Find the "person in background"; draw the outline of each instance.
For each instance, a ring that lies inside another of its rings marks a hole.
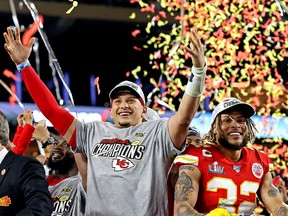
[[[154,110],[151,108],[147,107],[147,112],[145,116],[143,118],[143,122],[147,121],[151,121],[160,119],[160,117],[158,113]]]
[[[78,171],[77,165],[75,159],[74,154],[71,150],[71,148],[61,135],[58,135],[51,133],[50,134],[47,128],[46,130],[38,130],[34,132],[33,137],[37,139],[43,143],[43,147],[46,148],[50,145],[52,146],[49,158],[46,159],[45,162],[49,169],[49,175],[47,176],[47,180],[49,184],[49,191],[51,194],[54,204],[54,209],[52,215],[75,216],[75,215],[80,216],[85,215],[85,192],[82,186],[82,179]],[[46,142],[49,140],[49,143]]]
[[[276,187],[273,186],[272,181],[271,169],[273,166],[272,162],[265,153],[253,148],[246,147],[249,142],[253,143],[256,131],[255,125],[251,118],[255,113],[254,108],[248,104],[241,101],[235,98],[225,98],[214,109],[212,115],[212,123],[211,128],[207,135],[208,142],[216,144],[208,147],[196,147],[190,144],[183,153],[175,158],[173,165],[179,168],[179,175],[175,185],[174,208],[174,215],[222,215],[252,215],[257,203],[257,195],[266,208],[275,216],[288,216],[288,206],[283,202],[280,194]]]
[[[178,179],[179,171],[178,167],[172,165],[170,168],[168,175],[167,183],[168,193],[168,198],[169,206],[170,210],[169,211],[171,216],[173,215],[174,198],[174,194],[175,186],[177,179]],[[190,126],[187,133],[186,141],[186,145],[193,145],[196,147],[204,146],[203,139],[202,141],[201,135],[199,129],[194,126]]]
[[[199,129],[194,126],[190,126],[188,131],[187,134],[186,140],[186,144],[191,144],[197,147],[199,147],[203,145],[203,142]]]
[[[50,155],[48,159],[43,155],[40,155],[36,157],[43,165],[47,165],[49,169],[49,175],[46,177],[49,185],[48,189],[51,194],[54,204],[54,209],[52,215],[74,216],[75,215],[79,216],[84,215],[85,199],[85,193],[82,187],[82,183],[80,175],[78,175],[78,171],[73,152],[70,149],[70,147],[62,137],[49,132],[48,128],[42,123],[46,121],[44,120],[37,122],[33,125],[33,112],[30,110],[26,110],[17,116],[18,126],[13,141],[16,144],[12,151],[17,154],[24,154],[28,148],[32,138],[38,140],[42,143],[42,147],[51,149]]]
[[[8,146],[8,150],[12,150],[15,154],[20,154],[24,155],[29,147],[32,136],[33,133],[35,129],[33,125],[33,114],[32,110],[26,109],[28,110],[24,110],[24,112],[19,114],[17,117],[18,127],[17,125],[16,132],[13,138],[13,142],[10,143],[12,144]]]
[[[12,150],[15,154],[20,154],[25,155],[25,154],[29,147],[31,142],[35,137],[32,135],[35,133],[39,130],[44,132],[49,135],[49,131],[45,125],[45,120],[42,120],[38,122],[33,123],[33,111],[31,110],[24,110],[24,112],[19,114],[17,117],[18,127],[17,125],[16,132],[13,138],[13,142],[10,143],[7,148],[8,150]],[[48,143],[48,141],[44,139],[43,143]]]
[[[41,131],[47,134],[47,137],[49,137],[49,131],[47,128],[45,122],[47,121],[44,119],[33,123],[33,111],[31,110],[24,110],[24,112],[19,114],[17,118],[18,125],[16,129],[16,133],[14,135],[13,140],[7,147],[8,150],[12,150],[15,154],[18,154],[27,155],[27,150],[29,149],[30,145],[33,140],[37,140],[36,141],[38,145],[38,140],[34,138],[34,133],[39,133],[36,131]],[[35,158],[37,159],[43,164],[44,164],[46,159],[45,155],[40,154]],[[50,145],[49,140],[42,140],[43,144],[43,146],[47,145],[48,142]],[[44,166],[45,170],[46,172],[46,166]],[[41,148],[39,151],[40,151],[41,154]],[[37,147],[40,148],[40,146]]]
[[[190,47],[185,48],[193,63],[192,72],[177,112],[170,119],[165,118],[154,121],[142,122],[147,112],[147,106],[145,106],[145,97],[141,87],[129,81],[120,82],[109,93],[111,109],[110,114],[114,123],[96,121],[89,123],[84,123],[78,120],[66,110],[59,106],[53,95],[41,80],[30,64],[29,58],[35,38],[31,38],[26,46],[21,43],[19,28],[15,27],[15,37],[9,26],[4,34],[5,43],[4,47],[20,73],[30,94],[40,110],[56,129],[72,147],[87,157],[87,189],[85,214],[90,215],[114,216],[119,215],[168,215],[168,205],[166,181],[168,172],[175,156],[185,149],[186,134],[190,123],[198,109],[200,97],[203,93],[204,84],[206,75],[206,65],[203,46],[196,30],[192,29],[190,33]]]
[[[57,140],[57,139],[52,138],[55,136],[64,138],[60,135],[56,135],[54,134],[49,132],[48,128],[43,126],[44,125],[37,124],[34,126],[35,130],[32,135],[34,139],[39,140],[42,144],[42,148],[44,148],[46,152],[49,152],[49,156],[52,151]],[[76,152],[75,153],[74,151],[73,156],[77,165],[77,168],[79,173],[81,177],[82,185],[85,192],[87,189],[87,158],[84,154]],[[59,175],[51,175],[54,173],[50,173],[52,174],[46,177],[49,183],[49,185],[53,185],[61,181],[62,177],[59,178]],[[38,159],[46,168],[48,162],[48,158],[41,154],[36,157],[37,161]],[[52,167],[47,167],[49,169]],[[70,151],[70,146],[69,149]]]
[[[44,169],[40,162],[34,158],[16,154],[12,151],[8,151],[6,148],[9,142],[9,127],[7,119],[4,113],[0,111],[0,188],[0,215],[14,216],[15,215],[20,216],[25,216],[29,215],[34,216],[50,216],[53,210],[53,203],[48,188],[48,184],[45,175]]]

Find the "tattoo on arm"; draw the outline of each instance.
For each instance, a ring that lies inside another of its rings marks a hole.
[[[288,212],[287,208],[283,207],[280,207],[276,209],[275,210],[273,213],[273,215],[282,216],[286,216],[288,213]]]
[[[194,186],[193,188],[193,183],[191,179],[186,173],[187,172],[182,172],[179,177],[176,184],[175,191],[175,201],[178,202],[183,201],[187,201],[188,199],[188,193],[195,191]]]
[[[187,170],[194,171],[194,167],[187,165],[182,165],[181,167],[180,165],[180,170],[186,169]]]
[[[277,208],[273,211],[273,215],[281,216],[285,216],[288,215],[288,208],[286,207],[280,206],[282,207]],[[275,197],[279,194],[279,190],[278,189],[274,187],[270,187],[270,189],[268,191],[268,196],[271,197]]]
[[[271,197],[276,197],[277,195],[278,193],[279,195],[279,191],[274,187],[270,187],[270,189],[268,191],[268,196]]]

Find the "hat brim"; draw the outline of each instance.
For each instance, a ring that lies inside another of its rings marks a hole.
[[[220,114],[224,113],[229,112],[232,110],[235,111],[233,110],[241,112],[244,116],[244,117],[249,118],[253,116],[254,114],[255,116],[255,111],[253,107],[248,104],[244,103],[238,103],[240,104],[236,104],[231,106],[227,109],[226,109],[219,113]]]
[[[187,136],[186,134],[187,138],[189,136],[195,136],[201,138],[200,134],[198,132],[194,131],[188,131]]]
[[[134,89],[129,87],[130,86],[121,86],[114,88],[110,93],[109,95],[110,99],[114,99],[118,94],[123,93],[130,93],[137,97],[137,98],[141,98],[141,97]]]

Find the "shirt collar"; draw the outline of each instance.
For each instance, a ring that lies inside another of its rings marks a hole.
[[[8,150],[4,147],[0,152],[0,165],[8,152]]]

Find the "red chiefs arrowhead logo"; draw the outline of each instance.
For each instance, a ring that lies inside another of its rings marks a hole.
[[[116,159],[113,159],[112,166],[114,169],[114,171],[121,171],[131,168],[135,166],[131,161],[125,158],[118,156],[117,155]]]
[[[0,206],[9,206],[11,203],[11,199],[7,196],[3,196],[5,197],[0,198]]]

